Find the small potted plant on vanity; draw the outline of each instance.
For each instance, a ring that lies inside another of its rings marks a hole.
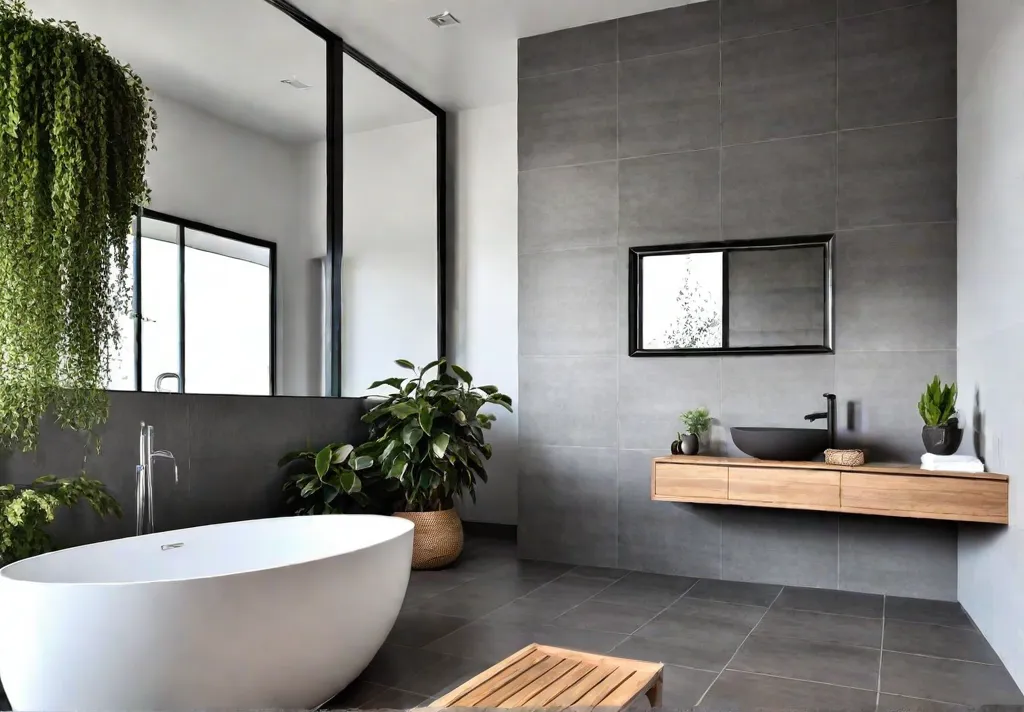
[[[369,390],[387,386],[395,391],[368,411],[363,420],[369,424],[371,437],[366,449],[375,459],[378,470],[385,477],[399,482],[400,497],[395,515],[411,520],[415,524],[413,569],[434,569],[451,564],[461,554],[463,539],[462,524],[454,508],[455,500],[467,494],[475,501],[475,487],[478,480],[486,482],[485,461],[491,457],[491,446],[485,442],[484,433],[497,416],[480,411],[490,404],[512,411],[511,399],[492,385],[474,386],[472,376],[465,370],[442,359],[420,368],[405,360],[395,361],[398,366],[413,373],[408,378],[398,377],[375,382]]]
[[[699,453],[702,436],[710,430],[711,422],[710,413],[706,407],[700,407],[683,413],[679,417],[685,426],[686,434],[677,434],[677,441],[672,444],[672,454],[695,455]]]
[[[919,413],[923,420],[922,439],[927,452],[936,455],[952,455],[957,451],[962,441],[963,433],[956,416],[957,387],[955,383],[943,385],[937,374],[922,395],[918,405]]]

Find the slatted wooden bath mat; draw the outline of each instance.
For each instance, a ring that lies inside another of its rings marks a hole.
[[[468,681],[455,690],[428,706],[434,708],[528,708],[552,710],[569,708],[580,709],[624,709],[641,696],[646,694],[652,707],[660,706],[663,681],[663,665],[654,663],[598,655],[534,644],[521,650]]]

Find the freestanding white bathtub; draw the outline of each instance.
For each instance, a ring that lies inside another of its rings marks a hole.
[[[397,517],[337,515],[259,520],[209,526],[118,540],[60,551],[17,562],[0,570],[0,609],[5,612],[0,638],[0,678],[14,710],[58,712],[75,710],[310,709],[329,700],[360,674],[381,647],[400,610],[410,576],[413,524]]]

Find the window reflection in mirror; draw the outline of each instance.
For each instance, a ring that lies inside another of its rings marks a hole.
[[[831,351],[834,331],[832,320],[832,235],[720,243],[706,243],[630,248],[630,355],[680,355],[708,353],[818,353]]]

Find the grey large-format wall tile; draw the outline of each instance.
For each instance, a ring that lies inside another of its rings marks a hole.
[[[823,233],[835,229],[836,154],[834,134],[725,147],[722,159],[722,214],[723,236],[727,239],[735,239]]]
[[[783,357],[763,356],[740,356],[722,357],[722,421],[725,426],[803,427],[807,425],[803,418],[806,414],[824,411],[826,402],[822,394],[834,391],[835,356],[830,355],[803,355]],[[729,438],[728,446],[730,454],[739,454]]]
[[[569,248],[599,246],[616,244],[618,220],[618,166],[615,161],[578,166],[528,171],[519,174],[519,249],[521,253]]]
[[[719,233],[719,154],[717,149],[647,157],[620,161],[620,214],[619,243],[626,245],[653,245],[718,239]]]
[[[519,409],[520,441],[524,446],[543,445],[557,445],[599,447],[615,447],[617,434],[615,403],[617,395],[617,357],[533,357],[521,356],[520,361],[520,405]]]
[[[722,140],[726,145],[836,131],[836,28],[833,23],[793,31],[722,43]]]
[[[520,170],[594,162],[617,157],[617,68],[614,63],[591,68],[520,80],[518,110],[519,161]]]
[[[722,0],[722,39],[726,40],[742,37],[778,32],[831,21],[836,19],[836,4],[828,0]]]
[[[870,129],[841,132],[839,138],[839,224],[841,228],[896,224],[952,221],[956,219],[956,120],[942,120]]]
[[[837,515],[828,513],[804,512],[789,512],[781,510],[735,507],[723,509],[722,518],[722,577],[727,580],[775,583],[824,588],[835,588],[838,576],[837,535]]]
[[[955,601],[957,596],[957,532],[955,523],[850,515],[842,515],[840,519],[839,549],[840,563],[839,589],[930,599]]]
[[[524,355],[572,355],[615,354],[618,337],[617,330],[607,326],[616,322],[617,300],[618,249],[613,247],[520,255],[519,262],[520,353]]]
[[[651,458],[664,454],[663,450],[621,450],[619,454],[618,497],[618,566],[657,573],[714,578],[721,578],[721,508],[666,502],[651,501]]]
[[[625,449],[647,449],[667,453],[677,433],[685,428],[678,418],[682,412],[699,407],[707,407],[716,418],[720,414],[721,391],[721,363],[718,357],[676,359],[668,358],[634,358],[619,356],[618,407],[620,446]],[[711,442],[706,447],[709,452],[716,451],[718,443]],[[718,432],[712,434],[721,440]]]
[[[519,77],[523,78],[583,68],[617,61],[617,30],[616,21],[612,20],[519,39]]]
[[[876,462],[895,461],[916,463],[923,452],[921,433],[922,422],[917,411],[917,403],[928,382],[937,374],[944,383],[956,378],[956,351],[945,351],[897,352],[860,352],[840,353],[836,355],[836,392],[840,400],[840,420],[837,436],[841,446],[861,447],[867,450],[869,459]],[[848,429],[848,402],[853,402],[853,431]]]
[[[899,8],[922,2],[922,0],[839,0],[839,16],[842,18],[864,15],[891,9]]]
[[[617,565],[617,457],[615,449],[548,447],[528,447],[523,450],[520,464],[518,545],[521,558],[551,560],[584,565],[613,567]]]
[[[720,145],[720,106],[719,49],[717,44],[692,50],[622,62],[619,67],[619,99],[618,122],[620,157],[631,157],[713,147]]]
[[[956,295],[957,255],[956,225],[951,223],[877,228],[842,232],[836,237],[835,262],[837,350],[919,350],[956,348]]]
[[[619,59],[625,60],[689,49],[700,46],[719,43],[719,0],[709,0],[623,18],[619,19]]]
[[[956,115],[956,0],[933,0],[923,4],[841,21],[839,27],[839,119],[841,128],[853,128],[949,117]]]

